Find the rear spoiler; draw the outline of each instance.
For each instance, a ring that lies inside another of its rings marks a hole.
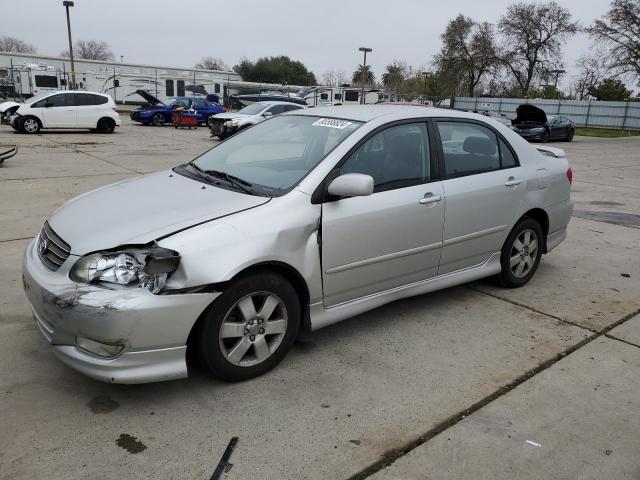
[[[565,151],[562,149],[553,147],[543,146],[536,146],[535,148],[543,155],[558,158],[565,158],[566,156]]]

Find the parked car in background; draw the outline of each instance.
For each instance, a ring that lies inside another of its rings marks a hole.
[[[148,92],[141,90],[137,90],[136,93],[144,98],[150,105],[136,110],[130,113],[130,118],[135,121],[147,125],[162,126],[166,123],[172,123],[172,117],[173,111],[177,108],[191,109],[195,110],[199,124],[206,124],[209,119],[215,115],[226,111],[224,107],[218,104],[206,100],[202,98],[192,97],[176,97],[166,104]]]
[[[37,133],[42,129],[62,128],[67,129],[88,129],[102,133],[113,133],[116,126],[120,126],[120,116],[115,110],[115,103],[109,95],[95,92],[77,91],[70,90],[49,92],[29,99],[23,103],[7,102],[3,103],[4,114],[10,114],[9,123],[15,130],[32,134]]]
[[[545,146],[534,148],[508,127],[476,115],[455,111],[411,106],[367,105],[304,109],[275,116],[220,143],[192,161],[168,170],[133,178],[83,194],[56,211],[26,250],[23,265],[24,289],[39,328],[60,360],[83,373],[107,382],[132,383],[168,380],[187,376],[187,359],[196,355],[212,374],[230,382],[255,377],[278,365],[301,331],[318,329],[390,302],[495,275],[505,287],[522,287],[533,277],[541,258],[564,240],[572,213],[571,188],[572,173],[562,150]]]
[[[482,116],[483,115],[487,117],[492,118],[506,126],[510,127],[512,124],[511,120],[503,113],[499,114],[496,112],[490,110],[486,110],[482,112]]]
[[[571,142],[575,133],[575,123],[566,117],[561,115],[547,116],[544,110],[529,104],[522,104],[516,110],[517,116],[512,122],[512,129],[527,140],[534,140],[544,142],[551,140],[563,140]]]
[[[243,129],[261,122],[268,118],[285,112],[303,109],[305,106],[289,102],[275,101],[264,101],[250,104],[237,112],[229,112],[215,115],[210,119],[208,123],[212,136],[216,136],[222,140]]]

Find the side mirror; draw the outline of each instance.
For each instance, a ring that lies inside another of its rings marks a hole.
[[[374,185],[374,181],[372,177],[368,175],[359,173],[348,173],[340,176],[334,179],[329,185],[327,190],[329,194],[345,197],[367,196],[373,194]]]
[[[262,115],[263,117],[268,118],[273,116],[273,113],[269,111],[262,113]]]

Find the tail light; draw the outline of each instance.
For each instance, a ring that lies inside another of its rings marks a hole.
[[[229,111],[228,110],[226,107],[223,107],[223,110],[225,113]]]
[[[117,107],[112,107],[112,110],[117,113],[118,112]]]
[[[572,183],[573,177],[573,173],[571,168],[568,168],[566,173],[567,177],[568,180],[571,185]]]

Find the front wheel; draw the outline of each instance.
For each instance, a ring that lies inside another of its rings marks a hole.
[[[545,130],[545,131],[542,136],[541,141],[543,143],[548,143],[550,139],[550,134],[549,130]]]
[[[572,142],[575,132],[574,130],[570,130],[568,135],[566,139],[567,142]]]
[[[163,126],[165,122],[165,119],[163,114],[161,113],[157,113],[153,115],[151,123],[154,126]]]
[[[241,277],[231,283],[225,291],[212,305],[206,314],[200,329],[197,344],[202,363],[214,376],[227,381],[239,381],[249,379],[265,373],[275,367],[287,353],[297,336],[301,317],[301,306],[295,290],[287,280],[278,274],[266,271]]]
[[[41,128],[41,125],[38,119],[34,117],[27,117],[22,120],[20,126],[19,124],[20,129],[26,133],[31,134],[35,134],[39,132]]]
[[[517,223],[506,240],[501,253],[501,272],[499,276],[500,283],[504,286],[510,288],[516,288],[525,285],[532,277],[536,271],[539,265],[542,253],[543,239],[543,232],[539,223],[535,220],[531,218],[525,217]]]

